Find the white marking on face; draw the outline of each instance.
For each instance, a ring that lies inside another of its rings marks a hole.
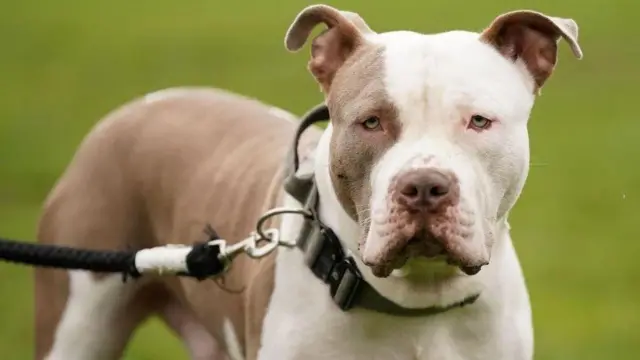
[[[529,151],[526,125],[533,102],[533,80],[522,71],[522,64],[512,63],[497,53],[494,49],[478,40],[479,34],[462,31],[455,31],[432,35],[426,35],[405,31],[382,33],[374,40],[385,47],[385,62],[384,81],[386,92],[398,110],[402,129],[400,138],[379,161],[372,171],[371,216],[380,218],[379,223],[384,223],[389,216],[389,196],[391,180],[400,173],[412,169],[430,168],[453,173],[459,182],[460,194],[459,210],[473,218],[473,233],[464,243],[470,256],[488,261],[493,239],[494,226],[514,204],[524,184],[528,172]],[[363,258],[381,251],[386,245],[382,235],[386,230],[377,228],[374,220],[363,248]],[[494,121],[490,129],[479,132],[466,128],[472,115],[480,115]]]

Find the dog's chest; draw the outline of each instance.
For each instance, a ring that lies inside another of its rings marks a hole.
[[[295,318],[284,316],[278,321],[279,325],[277,329],[267,326],[265,335],[270,338],[269,343],[264,343],[260,359],[271,359],[276,358],[284,360],[302,359],[315,360],[325,359],[374,360],[404,359],[411,360],[428,360],[445,359],[449,360],[496,359],[503,359],[492,331],[487,331],[473,322],[465,324],[461,315],[451,314],[425,319],[404,320],[395,318],[387,321],[382,317],[365,314],[346,316],[338,310],[330,310],[328,306],[334,304],[319,304],[313,314],[298,314]],[[269,336],[272,330],[279,335],[277,339]]]
[[[346,312],[339,310],[327,294],[328,289],[313,276],[310,271],[305,271],[300,252],[283,250],[278,255],[276,270],[276,286],[264,324],[259,360],[277,359],[282,360],[307,359],[382,360],[397,359],[426,360],[445,359],[449,360],[496,359],[506,359],[500,352],[499,325],[488,315],[474,307],[454,310],[444,314],[422,318],[400,318],[353,310]]]
[[[324,356],[339,359],[402,359],[421,360],[444,359],[475,359],[467,348],[470,343],[462,344],[461,339],[453,336],[452,321],[443,318],[426,319],[422,321],[394,319],[388,321],[373,318],[369,319],[362,318],[357,325],[352,317],[351,324],[343,324],[338,331],[335,327],[331,331],[341,335],[334,337],[343,339],[323,348],[328,350],[316,349],[319,353],[332,349]],[[372,317],[368,313],[362,317]]]

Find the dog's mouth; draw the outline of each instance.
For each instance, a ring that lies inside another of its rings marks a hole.
[[[467,264],[455,254],[455,252],[445,246],[446,242],[436,237],[426,230],[421,230],[406,240],[398,242],[404,244],[394,251],[390,249],[384,260],[375,262],[369,262],[364,259],[366,265],[370,267],[374,275],[381,278],[388,277],[393,271],[401,269],[405,266],[410,259],[423,260],[434,262],[440,262],[457,268],[468,276],[476,275],[486,263],[478,264]]]
[[[446,250],[439,240],[424,230],[423,229],[420,233],[410,237],[405,248],[403,251],[409,257],[417,257],[434,258],[440,256],[446,256],[447,254]]]

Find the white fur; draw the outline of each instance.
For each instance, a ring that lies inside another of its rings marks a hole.
[[[97,280],[91,273],[80,271],[70,271],[69,276],[69,294],[67,302],[54,336],[53,347],[44,360],[109,360],[118,358],[128,339],[121,332],[126,331],[118,321],[127,321],[123,317],[137,315],[124,312],[124,307],[131,301],[142,281],[122,283],[122,275],[113,275]],[[193,360],[210,359],[221,351],[214,339],[201,324],[188,318],[189,314],[182,307],[172,304],[164,309],[164,320],[179,333]],[[241,360],[242,356],[238,354],[239,344],[232,325],[224,323],[224,334],[231,356],[230,360]],[[129,326],[134,328],[139,324],[132,322]]]
[[[244,358],[241,351],[242,347],[238,339],[236,334],[235,329],[230,319],[225,317],[223,321],[223,334],[226,347],[230,360],[243,360]]]
[[[45,360],[87,360],[110,359],[119,346],[116,342],[114,331],[108,330],[114,328],[113,322],[118,320],[113,315],[132,297],[134,289],[132,283],[123,284],[121,275],[114,275],[97,281],[92,274],[81,271],[70,271],[69,276],[69,298],[55,334],[54,345]]]
[[[433,157],[432,166],[453,171],[460,179],[462,197],[479,221],[491,221],[491,233],[478,228],[472,244],[480,256],[486,256],[491,262],[476,275],[436,284],[417,286],[402,278],[412,269],[402,269],[389,278],[375,278],[357,255],[358,226],[343,210],[332,187],[329,175],[329,149],[332,127],[326,128],[316,153],[315,171],[320,197],[319,217],[339,235],[345,248],[352,252],[365,279],[385,297],[405,307],[423,307],[453,303],[480,291],[481,296],[475,305],[430,317],[402,318],[356,309],[346,312],[339,310],[328,295],[328,288],[304,268],[302,254],[297,250],[281,250],[277,257],[274,291],[264,325],[260,360],[327,359],[461,359],[530,360],[533,355],[533,336],[530,304],[521,269],[509,233],[507,214],[522,189],[528,168],[528,143],[526,124],[533,101],[533,84],[521,65],[510,63],[477,39],[478,34],[459,31],[428,36],[409,32],[395,32],[367,37],[385,46],[385,84],[388,93],[399,110],[405,136],[382,159],[373,172],[373,207],[382,207],[380,198],[386,196],[389,179],[400,170],[412,165],[411,159]],[[484,133],[466,131],[464,121],[474,113],[498,120],[493,129]],[[301,224],[299,218],[287,214],[281,226],[283,238],[295,238]],[[285,206],[299,206],[293,198],[287,197]]]

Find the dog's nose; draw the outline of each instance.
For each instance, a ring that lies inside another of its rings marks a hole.
[[[398,200],[406,206],[410,210],[418,212],[419,211],[433,212],[438,210],[444,205],[451,202],[453,195],[453,180],[445,174],[435,169],[419,169],[409,171],[401,176],[397,181]]]

